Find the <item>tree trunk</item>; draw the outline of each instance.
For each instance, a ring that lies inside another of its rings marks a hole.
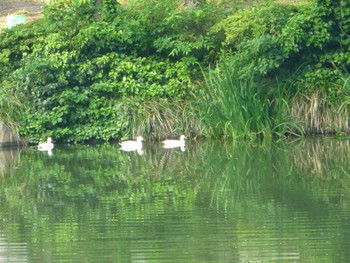
[[[102,6],[102,0],[95,0],[95,6],[99,8],[103,7]]]
[[[98,10],[98,12],[97,10],[94,14],[95,19],[98,20],[99,20],[101,16],[100,11],[102,7],[103,3],[103,1],[101,0],[95,0],[95,5]]]
[[[206,2],[205,0],[185,0],[185,5],[190,8],[192,8],[200,6]]]

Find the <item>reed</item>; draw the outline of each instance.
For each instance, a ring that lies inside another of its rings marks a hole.
[[[296,123],[288,121],[289,104],[283,96],[281,88],[271,88],[267,89],[262,83],[258,83],[252,79],[241,79],[237,74],[234,67],[223,63],[223,64],[209,71],[205,78],[206,82],[207,92],[202,104],[203,108],[203,117],[211,132],[214,137],[222,138],[229,137],[234,139],[243,138],[251,140],[260,137],[265,138],[272,138],[273,135],[285,135],[291,126],[297,128]]]
[[[325,96],[324,96],[319,92],[315,92],[309,95],[305,95],[296,97],[293,102],[291,108],[291,114],[293,121],[302,123],[303,129],[307,135],[316,134],[330,135],[337,134],[349,134],[350,130],[348,118],[349,114],[348,103],[346,100],[339,108],[339,103],[334,103],[330,104]]]
[[[0,121],[4,123],[13,131],[18,134],[19,132],[19,125],[18,121],[21,117],[23,114],[25,107],[23,104],[10,87],[10,85],[5,82],[4,82],[2,87],[0,90]]]
[[[190,100],[185,101],[181,100],[173,100],[159,99],[161,100],[153,99],[140,102],[135,102],[131,100],[123,100],[124,113],[126,119],[124,122],[128,124],[126,132],[129,136],[134,137],[140,134],[151,140],[160,140],[169,137],[178,137],[182,134],[186,134],[187,137],[195,137],[203,135],[203,128],[200,121],[197,117],[198,115],[196,106],[194,102]]]

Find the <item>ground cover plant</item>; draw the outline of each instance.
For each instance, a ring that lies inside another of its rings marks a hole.
[[[345,133],[349,131],[347,121],[349,64],[350,8],[346,1],[311,0],[295,4],[273,1],[254,1],[243,3],[239,1],[193,1],[194,5],[188,5],[178,0],[137,1],[118,2],[114,0],[105,0],[101,6],[94,1],[60,1],[47,5],[42,19],[1,32],[0,43],[0,107],[1,119],[17,128],[18,132],[32,143],[51,135],[58,141],[77,142],[92,140],[111,140],[134,136],[139,132],[156,140],[169,135],[189,134],[193,137],[242,138],[257,138],[312,133]],[[317,114],[309,114],[311,106]]]

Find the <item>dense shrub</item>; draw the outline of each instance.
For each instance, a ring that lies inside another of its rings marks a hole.
[[[242,10],[224,19],[213,28],[213,33],[224,32],[223,42],[225,49],[225,60],[229,60],[238,72],[241,78],[256,76],[258,80],[262,77],[273,78],[278,78],[280,82],[289,81],[292,75],[295,81],[294,90],[307,94],[320,91],[330,99],[338,94],[342,88],[341,75],[348,74],[350,63],[349,42],[349,34],[350,5],[347,1],[337,0],[338,1],[315,0],[307,4],[296,6],[281,4],[268,4]]]
[[[18,34],[18,39],[24,30],[28,30],[27,26],[14,30],[5,32],[6,39],[1,44],[7,48],[0,53],[1,63],[5,64],[15,62],[11,69],[1,72],[13,86],[14,90],[24,104],[25,109],[20,119],[21,134],[29,135],[30,140],[34,142],[45,136],[53,136],[56,140],[73,141],[81,141],[95,139],[107,140],[119,138],[127,131],[129,118],[120,106],[128,98],[137,101],[165,99],[185,99],[192,90],[192,81],[196,66],[193,60],[186,58],[187,53],[177,56],[176,60],[156,51],[153,41],[160,37],[155,30],[167,31],[166,27],[171,28],[171,25],[158,26],[158,22],[162,21],[172,12],[178,12],[175,2],[160,1],[160,6],[151,6],[146,0],[140,13],[139,4],[133,4],[127,8],[116,5],[115,13],[104,12],[101,19],[95,20],[93,15],[96,10],[89,4],[68,4],[60,2],[47,8],[45,20],[33,26],[34,30],[43,33],[30,35],[27,42],[19,41],[19,47],[10,39]],[[16,47],[10,49],[9,43]]]
[[[305,94],[319,92],[325,96],[330,101],[340,93],[343,88],[341,75],[348,74],[350,67],[350,55],[349,51],[350,43],[349,41],[350,37],[349,31],[350,7],[348,1],[316,1],[312,4],[303,8],[291,19],[283,30],[281,40],[284,52],[289,54],[290,63],[301,68],[298,78],[297,88],[302,89]]]
[[[304,95],[316,93],[326,98],[329,103],[345,99],[348,93],[342,84],[350,69],[350,7],[346,0],[314,0],[302,5],[278,4],[272,1],[261,4],[240,4],[234,0],[221,3],[210,1],[190,7],[180,5],[178,0],[140,1],[129,1],[129,5],[121,5],[115,0],[105,0],[102,9],[97,8],[92,0],[85,3],[60,1],[53,5],[47,6],[44,19],[26,25],[3,31],[0,37],[0,84],[6,87],[6,96],[14,96],[13,101],[22,106],[20,114],[16,113],[13,118],[21,128],[21,134],[28,135],[32,143],[43,137],[52,136],[57,140],[70,141],[81,141],[93,139],[107,140],[124,137],[133,130],[141,130],[129,125],[143,122],[139,116],[159,116],[155,113],[145,114],[152,103],[141,103],[147,101],[161,102],[159,108],[164,111],[163,105],[174,105],[171,101],[188,101],[191,93],[197,101],[206,95],[202,73],[212,66],[223,62],[231,72],[217,70],[238,79],[247,85],[233,85],[218,81],[211,91],[220,106],[220,101],[215,90],[217,84],[224,95],[230,87],[239,87],[242,94],[258,94],[258,99],[249,105],[260,105],[261,112],[269,118],[258,125],[256,120],[262,120],[258,113],[252,117],[242,118],[242,123],[249,123],[254,133],[261,134],[261,130],[272,131],[286,118],[277,113],[275,94]],[[238,105],[225,104],[228,121],[217,121],[218,125],[234,122],[236,117],[231,114],[235,106],[240,113],[246,102]],[[124,109],[135,105],[148,105],[137,109],[139,117],[128,117],[130,111]],[[168,127],[168,131],[196,125],[184,125],[174,121],[178,127]],[[232,126],[231,134],[237,133],[237,127]],[[215,76],[219,80],[225,80],[225,76]],[[283,98],[281,105],[287,104],[287,98]],[[220,134],[226,127],[217,127]],[[132,124],[131,118],[138,120]],[[231,94],[240,94],[235,90]],[[181,116],[178,111],[174,116]]]

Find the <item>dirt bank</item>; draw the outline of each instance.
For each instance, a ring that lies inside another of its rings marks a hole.
[[[6,16],[12,14],[25,14],[27,17],[27,22],[31,21],[38,18],[42,16],[43,8],[43,2],[45,1],[13,1],[9,0],[5,1],[4,0],[0,0],[0,29],[2,29],[6,27]]]

